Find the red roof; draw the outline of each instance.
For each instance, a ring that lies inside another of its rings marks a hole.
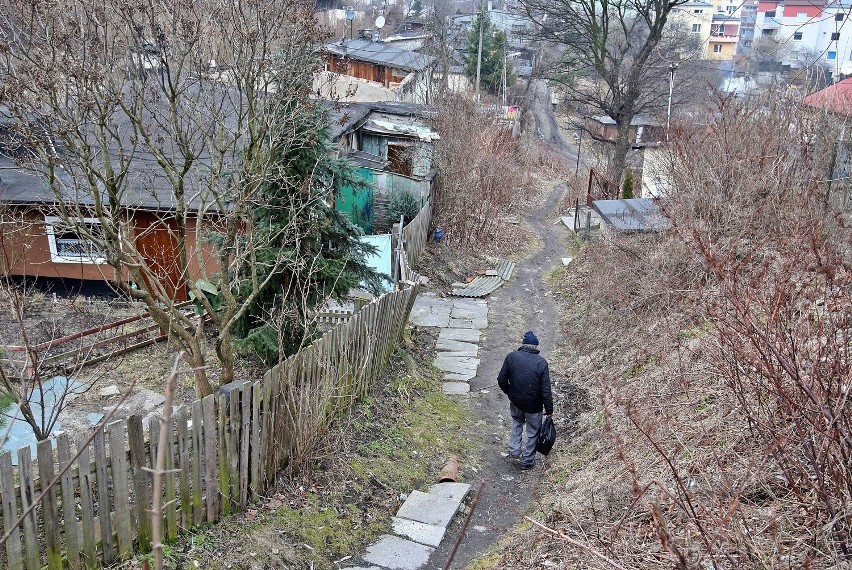
[[[843,115],[852,116],[852,78],[849,78],[807,96],[801,101],[806,105],[815,108]]]

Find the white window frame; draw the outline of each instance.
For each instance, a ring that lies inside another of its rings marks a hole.
[[[52,262],[57,263],[93,264],[98,265],[107,263],[106,259],[102,257],[71,257],[60,255],[57,246],[55,225],[64,225],[63,219],[55,216],[45,216],[45,228]],[[96,224],[100,225],[100,221],[96,218],[81,218],[77,221],[82,224]]]
[[[713,44],[713,53],[722,53],[722,44]]]
[[[700,33],[701,31],[701,24],[699,23],[693,23],[692,26],[692,33]]]

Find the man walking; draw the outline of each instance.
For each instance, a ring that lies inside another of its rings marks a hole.
[[[521,469],[530,469],[534,467],[538,434],[542,421],[542,408],[547,416],[553,416],[553,404],[548,363],[540,354],[538,347],[539,342],[533,331],[527,331],[524,335],[521,347],[507,355],[498,376],[498,384],[501,390],[509,396],[512,424],[509,439],[509,450],[512,457],[519,459]],[[523,432],[526,424],[526,439]]]

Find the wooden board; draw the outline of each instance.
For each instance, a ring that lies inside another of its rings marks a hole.
[[[241,393],[241,415],[240,444],[239,462],[240,468],[239,479],[240,483],[239,488],[239,503],[242,508],[246,507],[248,499],[250,442],[250,432],[252,416],[252,410],[251,406],[254,384],[247,383],[242,386]]]
[[[9,536],[5,544],[8,570],[23,570],[23,555],[20,530],[18,526],[14,526],[19,516],[17,506],[12,460],[10,452],[5,452],[0,455],[0,495],[2,495],[2,503],[4,527],[5,531]]]
[[[21,484],[20,491],[22,513],[26,512],[35,499],[34,482],[30,446],[18,449],[18,467]],[[23,520],[24,541],[26,565],[27,570],[41,570],[42,567],[39,544],[36,533],[37,527],[36,515],[32,513]]]
[[[110,515],[111,509],[111,504],[109,495],[110,483],[108,478],[104,426],[99,426],[93,440],[98,498],[97,504],[101,535],[103,559],[104,564],[110,564],[117,559],[117,551],[113,538],[111,519]]]
[[[215,408],[215,395],[209,395],[202,400],[205,463],[206,496],[207,508],[207,522],[214,522],[218,517],[220,512],[219,507],[220,503],[219,490],[219,475],[217,431]]]
[[[202,403],[199,399],[192,403],[191,455],[192,491],[193,521],[196,526],[201,524],[204,520],[205,516],[205,507],[203,499],[204,494],[203,479],[204,452],[203,443],[203,420]]]
[[[81,536],[82,540],[82,566],[89,569],[98,567],[97,552],[97,542],[95,526],[92,487],[94,477],[91,471],[91,455],[89,447],[86,443],[86,436],[79,436],[77,447],[80,454],[77,460],[79,477],[80,499]]]
[[[190,486],[190,459],[191,441],[188,427],[187,406],[181,406],[177,411],[175,420],[177,436],[177,448],[179,476],[180,512],[180,522],[183,527],[187,529],[193,527],[192,504],[192,496]]]
[[[149,489],[151,474],[145,469],[148,465],[147,456],[145,449],[144,435],[142,418],[136,414],[129,418],[127,423],[130,458],[130,473],[133,484],[134,504],[134,515],[137,522],[137,537],[139,549],[143,554],[151,551],[152,524],[149,512],[151,505],[151,500]]]
[[[43,535],[47,558],[47,565],[50,570],[63,570],[63,561],[60,528],[60,519],[57,506],[56,493],[56,487],[51,485],[55,474],[53,458],[53,447],[50,439],[37,443],[38,468],[41,487],[41,516],[43,524]]]
[[[115,522],[119,555],[122,559],[130,558],[133,553],[133,536],[134,520],[129,499],[130,495],[130,488],[128,482],[128,460],[127,456],[125,423],[120,421],[110,425],[108,431],[114,500]],[[102,511],[101,516],[105,516]]]
[[[73,569],[81,567],[80,554],[81,548],[79,538],[76,511],[76,499],[77,487],[74,480],[74,467],[64,473],[61,479],[61,494],[63,521],[63,527],[65,535],[66,555],[69,567]],[[57,436],[57,457],[60,471],[71,462],[72,452],[71,439],[65,432]]]

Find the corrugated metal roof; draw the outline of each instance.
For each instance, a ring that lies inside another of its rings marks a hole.
[[[421,71],[429,67],[436,61],[434,57],[406,50],[380,42],[363,39],[354,39],[326,44],[325,50],[337,56],[383,65],[410,71]]]
[[[498,275],[490,275],[477,277],[463,287],[453,289],[451,295],[462,297],[483,297],[488,295],[500,287],[510,279],[514,271],[515,265],[512,261],[505,260],[497,262],[497,266],[494,271]]]
[[[660,232],[669,228],[671,224],[655,200],[644,198],[633,198],[631,199],[605,200],[595,200],[592,204],[593,209],[599,214],[603,222],[607,224],[620,233],[637,233]]]

